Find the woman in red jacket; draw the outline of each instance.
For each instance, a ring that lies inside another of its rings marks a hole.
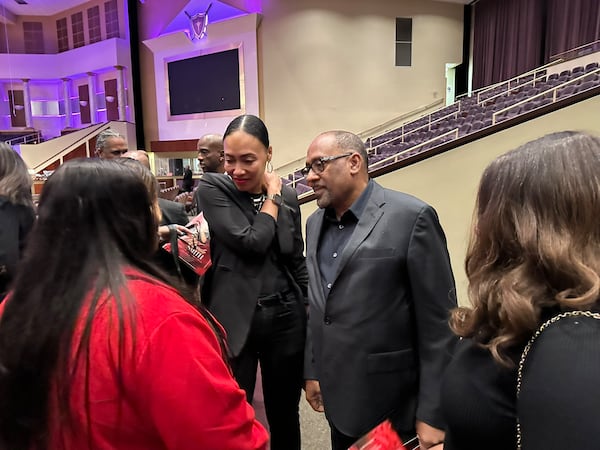
[[[166,277],[149,263],[156,246],[157,221],[145,185],[131,169],[111,161],[93,160],[75,160],[60,167],[47,181],[40,200],[39,216],[12,293],[2,306],[0,322],[0,449],[214,449],[266,449],[267,433],[256,420],[243,392],[236,383],[223,356],[225,351],[221,327],[197,304],[187,302],[178,291],[168,286]]]

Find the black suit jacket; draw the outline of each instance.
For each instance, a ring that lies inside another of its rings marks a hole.
[[[305,301],[308,279],[303,251],[304,247],[301,229],[300,211],[295,190],[286,186],[281,190],[284,203],[280,208],[277,221],[267,214],[257,213],[248,196],[238,190],[227,174],[206,173],[200,180],[197,195],[199,206],[209,224],[210,234],[212,266],[206,274],[202,287],[202,300],[227,331],[228,342],[232,356],[237,356],[246,342],[263,279],[274,275],[263,270],[265,260],[268,254],[275,249],[286,276],[299,301]]]
[[[168,200],[167,199],[159,198],[158,200],[160,209],[162,214],[162,218],[161,223],[163,225],[174,224],[185,225],[190,221],[185,211],[185,206],[181,203]]]
[[[433,208],[412,196],[385,189],[374,182],[373,190],[353,233],[340,256],[340,265],[327,299],[324,294],[318,263],[317,249],[325,211],[320,209],[307,220],[307,263],[309,275],[309,320],[305,368],[305,378],[319,380],[327,417],[342,433],[359,437],[391,414],[400,431],[412,431],[416,418],[439,428],[445,428],[439,408],[440,380],[456,340],[448,326],[449,311],[456,306],[454,282],[444,235]]]

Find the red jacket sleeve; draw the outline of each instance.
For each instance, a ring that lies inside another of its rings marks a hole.
[[[217,339],[207,322],[198,314],[184,312],[171,315],[153,331],[140,355],[136,369],[138,379],[143,380],[139,389],[139,396],[143,409],[156,428],[169,450],[203,449],[208,450],[246,450],[267,449],[268,433],[255,418],[254,411],[247,402],[244,393],[233,378],[221,355]]]

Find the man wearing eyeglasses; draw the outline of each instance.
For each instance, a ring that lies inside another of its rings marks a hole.
[[[444,233],[433,208],[415,197],[384,188],[368,177],[366,148],[358,136],[343,131],[331,131],[319,135],[308,148],[306,166],[302,171],[314,192],[319,209],[307,220],[307,263],[309,274],[309,318],[305,370],[307,400],[316,411],[325,412],[330,425],[333,450],[347,449],[356,440],[383,420],[389,418],[405,441],[417,434],[422,449],[441,449],[444,438],[444,426],[439,406],[440,379],[451,355],[456,340],[448,326],[449,311],[456,306],[455,287]]]

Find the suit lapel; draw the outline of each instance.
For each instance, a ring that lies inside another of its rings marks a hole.
[[[369,235],[383,214],[383,211],[381,207],[384,203],[384,191],[378,184],[374,184],[373,190],[362,214],[353,232],[342,253],[340,262],[333,282],[334,284],[339,275],[350,260],[357,249],[361,244]]]

